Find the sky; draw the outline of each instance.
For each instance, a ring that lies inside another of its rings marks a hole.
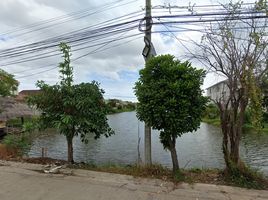
[[[145,6],[145,0],[123,0],[119,3],[115,3],[117,0],[101,0],[103,1],[92,0],[1,0],[0,3],[1,10],[0,15],[0,50],[14,47],[25,44],[39,41],[43,39],[59,35],[82,28],[94,25],[113,18],[137,11],[142,11]],[[141,54],[144,46],[143,37],[139,36],[136,40],[128,42],[126,40],[118,46],[111,48],[112,44],[107,44],[107,49],[103,48],[98,52],[84,57],[71,63],[74,69],[74,77],[75,83],[97,81],[105,91],[105,98],[117,98],[132,101],[137,101],[132,89],[139,76],[139,70],[144,67],[144,60]],[[20,82],[19,90],[32,89],[36,89],[35,84],[38,80],[43,80],[50,84],[54,84],[59,81],[59,74],[57,68],[47,71],[47,69],[56,66],[62,60],[60,56],[54,56],[48,58],[22,63],[5,66],[9,60],[0,60],[0,67],[10,73],[14,74],[16,79]],[[166,35],[157,33],[152,35],[152,40],[157,54],[171,54],[182,60],[187,60],[188,49],[194,53],[195,47],[186,41],[191,39],[200,42],[202,34],[197,32],[180,32],[175,34],[179,38],[186,40],[183,45],[170,35]],[[24,29],[24,32],[15,32],[19,28],[42,22],[56,17],[69,15],[72,20],[70,13],[77,12],[81,12],[86,9],[96,13],[84,18],[69,21],[39,30]],[[152,6],[165,5],[197,5],[227,3],[227,0],[216,1],[208,0],[192,0],[191,2],[179,0],[152,0]],[[206,78],[202,87],[204,89],[223,79],[221,76],[209,73]],[[72,58],[76,58],[82,55],[96,50],[96,48],[85,49],[80,51],[72,52]],[[200,62],[192,61],[195,68],[204,68]],[[164,27],[153,27],[154,30],[164,30]],[[144,16],[144,11],[140,13],[139,17]],[[110,5],[109,8],[104,6]],[[138,30],[133,30],[138,33]]]

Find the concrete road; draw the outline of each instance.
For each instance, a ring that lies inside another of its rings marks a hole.
[[[44,166],[32,164],[0,161],[0,200],[109,200],[134,200],[138,199],[143,200],[158,200],[162,199],[175,200],[247,200],[268,200],[268,191],[249,190],[232,187],[203,184],[187,185],[189,184],[180,184],[175,187],[172,183],[159,180],[136,178],[130,176],[96,172],[84,170],[80,170],[62,169],[60,174],[45,174],[41,172]]]

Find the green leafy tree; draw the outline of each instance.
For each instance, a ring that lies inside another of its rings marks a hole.
[[[6,96],[13,95],[14,92],[17,91],[18,85],[19,84],[17,80],[14,79],[14,76],[8,73],[1,69],[0,70],[0,96]]]
[[[73,137],[80,135],[82,142],[88,143],[86,135],[89,134],[94,134],[96,139],[103,135],[107,137],[114,133],[111,129],[108,124],[106,115],[108,110],[105,104],[103,96],[104,91],[99,88],[99,84],[94,81],[90,83],[83,83],[76,85],[73,84],[73,69],[70,65],[70,47],[64,43],[60,43],[60,48],[63,53],[64,62],[59,63],[60,78],[61,80],[59,84],[51,86],[42,81],[38,81],[37,86],[42,90],[40,94],[30,97],[29,100],[30,105],[34,105],[43,112],[40,119],[41,124],[45,128],[50,127],[54,127],[58,129],[60,133],[66,136],[68,147],[68,162],[73,162]]]
[[[146,62],[145,68],[140,71],[140,77],[135,87],[135,92],[139,102],[137,109],[137,115],[139,119],[144,121],[149,124],[155,129],[160,130],[160,139],[165,149],[170,150],[173,166],[173,172],[177,171],[179,168],[176,149],[176,138],[182,136],[182,134],[196,130],[200,125],[202,113],[205,109],[207,98],[203,97],[200,87],[202,85],[205,75],[204,71],[193,68],[189,62],[181,62],[177,60],[171,55],[162,55],[152,58]]]

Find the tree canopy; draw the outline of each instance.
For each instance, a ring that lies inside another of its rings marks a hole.
[[[139,102],[137,108],[137,115],[139,119],[144,121],[149,124],[155,129],[160,130],[160,139],[163,146],[171,151],[174,171],[179,168],[178,164],[175,146],[176,138],[187,132],[191,132],[197,129],[200,125],[201,119],[201,115],[204,110],[207,99],[202,96],[202,91],[200,87],[202,85],[205,74],[204,70],[193,68],[189,62],[181,62],[177,60],[171,55],[161,55],[148,60],[144,69],[140,70],[140,77],[135,87],[135,92]]]
[[[6,96],[13,95],[14,92],[17,91],[17,90],[19,83],[17,80],[15,80],[14,76],[8,73],[1,69],[0,70],[0,96]]]
[[[41,89],[41,93],[29,98],[29,104],[36,106],[36,108],[42,111],[42,114],[40,120],[44,127],[54,127],[58,129],[60,133],[66,136],[68,147],[68,161],[73,163],[73,148],[72,141],[74,136],[80,135],[82,142],[88,143],[86,135],[89,134],[94,134],[95,138],[96,139],[103,135],[107,137],[114,133],[108,124],[106,115],[108,110],[105,104],[103,96],[104,90],[100,89],[99,84],[94,81],[90,83],[73,84],[73,69],[70,65],[70,47],[63,43],[60,46],[63,53],[64,62],[59,63],[60,78],[61,80],[59,84],[50,86],[43,81],[38,81],[37,86]]]

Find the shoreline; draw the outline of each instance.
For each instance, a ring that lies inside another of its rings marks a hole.
[[[183,200],[198,199],[230,200],[235,199],[242,199],[246,200],[255,199],[263,200],[268,199],[268,190],[257,190],[211,184],[194,183],[190,184],[185,182],[175,183],[166,180],[158,179],[138,178],[133,176],[77,169],[71,169],[64,166],[56,173],[45,173],[44,170],[47,166],[35,164],[10,162],[1,160],[0,163],[1,168],[0,177],[3,182],[1,189],[1,200],[10,200],[25,199],[29,200],[42,199],[56,199],[60,200],[85,199],[89,197],[92,199],[127,199],[132,200],[139,199],[143,200],[154,199],[164,199],[175,200],[179,199]]]
[[[220,119],[214,119],[202,118],[202,122],[205,123],[215,126],[220,128]],[[255,132],[257,131],[252,125],[247,123],[248,124],[244,124],[243,127],[244,130],[255,131]],[[268,134],[268,124],[266,123],[265,122],[265,127],[261,130],[259,131],[262,133]]]
[[[159,164],[153,164],[152,166],[136,165],[129,165],[107,164],[99,165],[83,163],[76,163],[69,165],[67,161],[45,157],[46,158],[25,158],[9,159],[5,160],[0,158],[0,167],[2,162],[7,162],[16,163],[16,165],[22,165],[26,164],[45,166],[64,166],[71,170],[79,170],[92,171],[102,173],[109,173],[121,175],[126,175],[131,176],[137,178],[145,178],[153,180],[158,179],[171,182],[175,184],[181,183],[196,184],[196,183],[209,184],[236,187],[242,188],[263,190],[268,190],[268,180],[264,178],[264,182],[262,186],[240,185],[232,182],[232,180],[227,179],[224,175],[224,170],[218,169],[193,168],[189,169],[181,169],[179,173],[173,174],[172,170]]]

